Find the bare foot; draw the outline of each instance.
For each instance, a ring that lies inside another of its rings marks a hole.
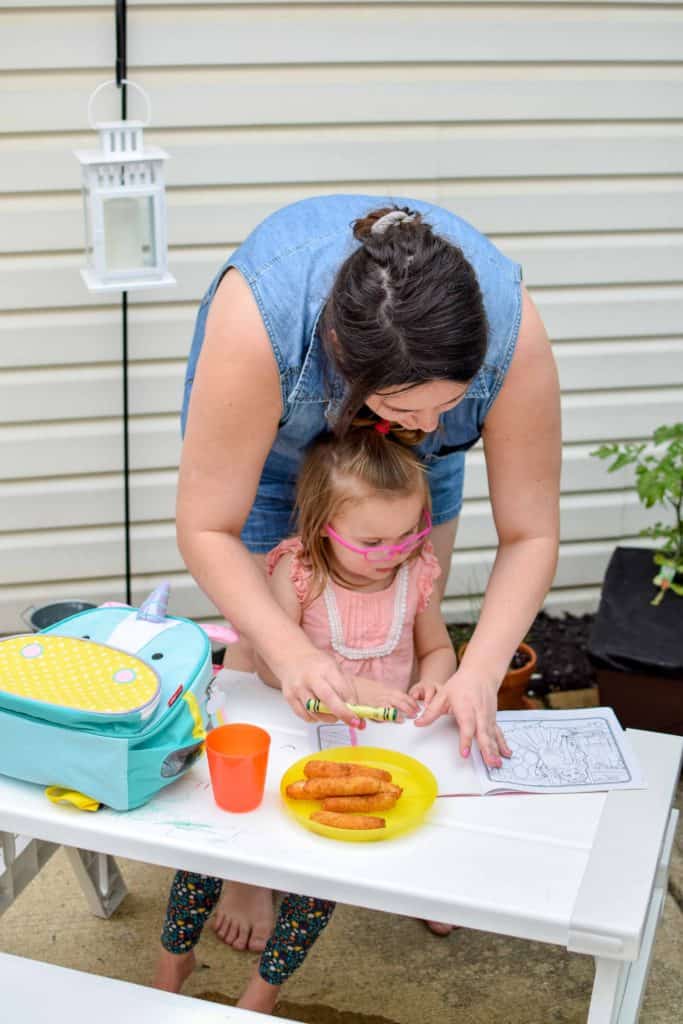
[[[162,947],[157,962],[152,986],[160,990],[175,993],[180,993],[182,986],[197,965],[193,949],[185,953],[173,954]]]
[[[440,922],[428,920],[424,922],[433,933],[440,936],[448,936],[457,926],[447,924]]]
[[[218,938],[236,950],[263,951],[274,926],[273,896],[271,890],[246,884],[226,881],[212,921],[212,926]]]
[[[242,1008],[258,1012],[270,1014],[275,1007],[279,997],[281,985],[270,985],[260,975],[257,967],[253,973],[244,992],[236,1004],[238,1008]]]

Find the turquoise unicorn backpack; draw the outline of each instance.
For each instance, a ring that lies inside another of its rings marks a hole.
[[[92,810],[100,804],[122,811],[142,805],[161,789],[180,777],[202,753],[207,722],[206,693],[213,674],[208,634],[227,643],[237,638],[231,630],[199,625],[191,620],[166,615],[169,586],[162,583],[138,609],[112,604],[78,613],[37,633],[0,639],[0,774],[44,785],[50,798]]]

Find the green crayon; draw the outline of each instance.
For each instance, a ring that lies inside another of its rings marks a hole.
[[[400,713],[398,708],[394,707],[374,707],[362,705],[348,704],[349,709],[359,718],[377,721],[397,722]],[[306,701],[306,710],[314,714],[333,714],[327,706],[317,698],[312,698]]]

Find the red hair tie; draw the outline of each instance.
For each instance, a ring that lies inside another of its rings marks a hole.
[[[390,431],[391,427],[390,420],[382,419],[374,424],[374,429],[379,433],[383,435],[387,435]]]

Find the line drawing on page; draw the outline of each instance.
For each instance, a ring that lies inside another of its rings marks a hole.
[[[505,722],[505,736],[513,752],[512,758],[505,760],[500,768],[485,768],[490,781],[499,784],[529,785],[537,789],[545,786],[555,788],[566,786],[630,783],[632,776],[610,724],[603,717],[534,721]]]

